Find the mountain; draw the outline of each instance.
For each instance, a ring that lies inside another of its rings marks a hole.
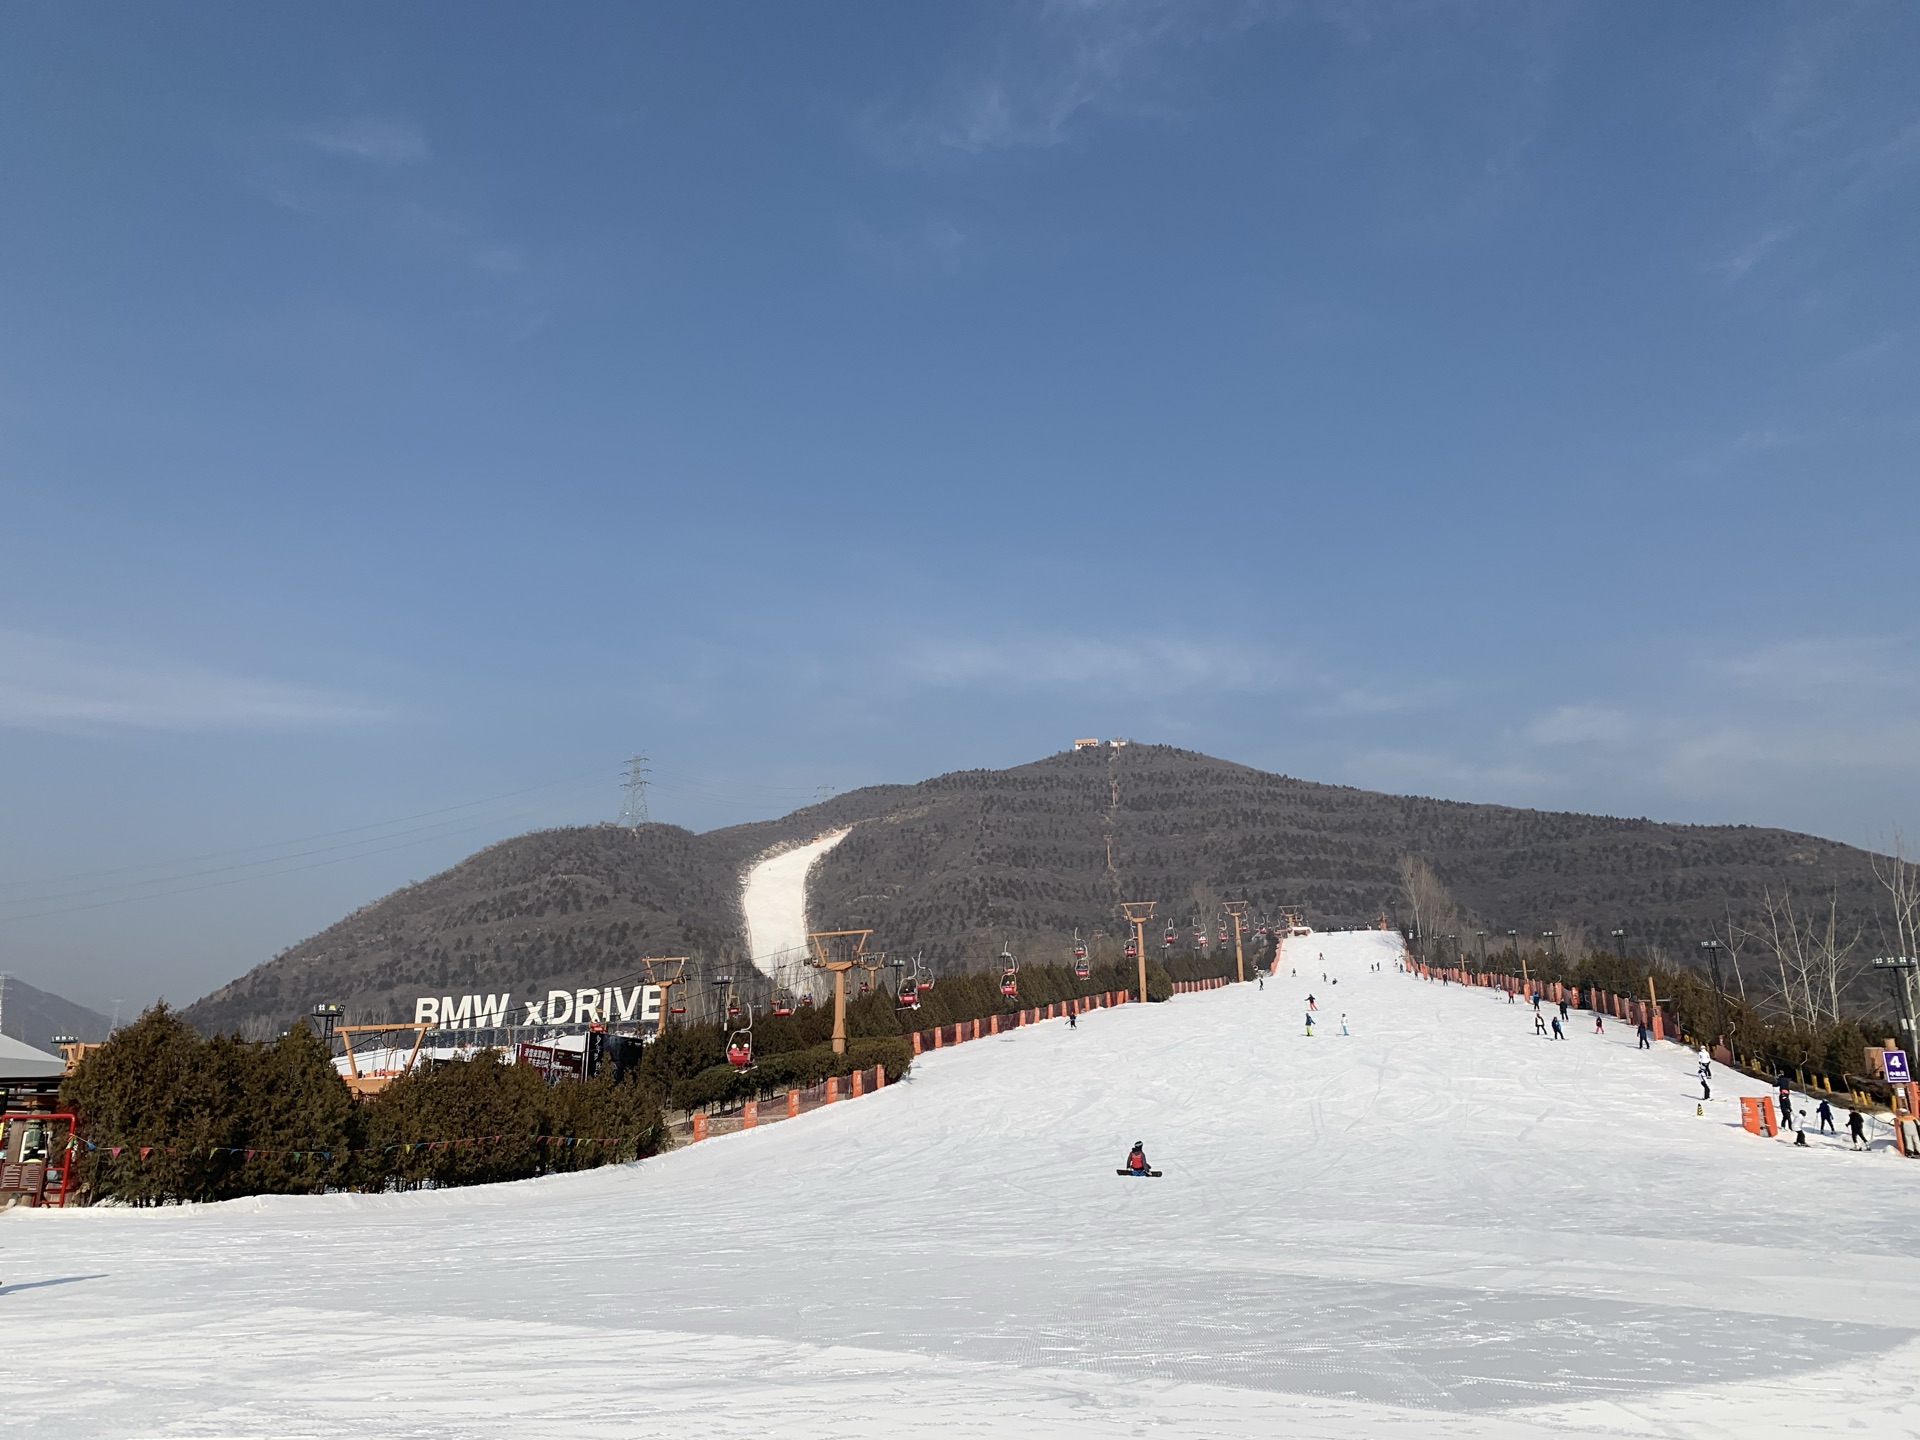
[[[53,1036],[70,1035],[85,1041],[101,1041],[107,1038],[111,1026],[108,1017],[87,1007],[38,989],[10,975],[0,974],[0,1032],[43,1050],[51,1050]]]
[[[836,828],[851,828],[810,877],[809,920],[824,928],[873,927],[872,949],[923,954],[940,969],[979,966],[1010,943],[1022,955],[1058,957],[1075,930],[1116,952],[1120,899],[1155,899],[1181,932],[1222,898],[1248,898],[1257,914],[1297,905],[1319,929],[1405,918],[1398,864],[1405,855],[1425,858],[1476,928],[1534,936],[1551,927],[1572,943],[1624,927],[1634,952],[1655,944],[1686,958],[1732,912],[1751,915],[1765,888],[1836,899],[1844,926],[1872,931],[1880,898],[1868,852],[1803,834],[1767,828],[1681,825],[1390,795],[1280,776],[1173,747],[1133,745],[1069,752],[1006,770],[959,771],[912,785],[871,786],[773,820],[697,834],[668,825],[566,829],[515,837],[370,905],[189,1007],[187,1017],[202,1028],[272,1034],[319,1001],[336,1001],[367,1020],[410,1018],[413,996],[631,983],[641,955],[693,955],[704,976],[747,970],[738,890],[754,858]]]

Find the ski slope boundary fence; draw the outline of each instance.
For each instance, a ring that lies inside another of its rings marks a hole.
[[[1539,995],[1546,1002],[1557,1006],[1564,1001],[1569,1006],[1607,1015],[1628,1024],[1646,1025],[1654,1039],[1681,1038],[1678,1024],[1650,1001],[1633,999],[1590,986],[1542,981],[1524,982],[1521,978],[1497,973],[1472,971],[1450,967],[1435,967],[1415,963],[1412,970],[1426,980],[1499,990],[1516,997]]]
[[[760,1099],[747,1099],[738,1106],[720,1110],[698,1110],[668,1124],[667,1132],[673,1144],[692,1143],[721,1134],[732,1133],[799,1116],[829,1105],[877,1092],[889,1083],[885,1065],[879,1063],[869,1069],[856,1070],[844,1077],[832,1076],[812,1085],[788,1089],[782,1098],[764,1104]]]
[[[986,1038],[1031,1024],[1130,1003],[1129,991],[1112,991],[1010,1012],[1000,1013],[908,1033],[915,1055],[974,1040]],[[1199,988],[1200,982],[1195,982],[1187,988]],[[1175,982],[1177,987],[1188,982]]]

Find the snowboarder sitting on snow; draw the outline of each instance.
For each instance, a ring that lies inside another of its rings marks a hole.
[[[1144,1152],[1144,1142],[1136,1141],[1127,1159],[1127,1169],[1136,1174],[1145,1174],[1150,1168]]]

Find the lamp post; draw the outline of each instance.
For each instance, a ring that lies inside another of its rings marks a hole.
[[[323,1041],[330,1042],[333,1035],[335,1026],[342,1018],[342,1007],[334,1003],[324,1002],[315,1004],[310,1013],[319,1025]]]
[[[1481,971],[1485,971],[1487,964],[1486,941],[1488,932],[1479,929],[1476,933]]]
[[[1615,954],[1622,959],[1626,958],[1625,940],[1627,933],[1624,928],[1616,928],[1609,933],[1615,944]]]
[[[1557,958],[1557,933],[1553,930],[1541,931],[1541,938],[1546,941],[1550,958]]]
[[[1724,1042],[1726,1026],[1726,1014],[1725,997],[1720,978],[1719,957],[1724,945],[1716,939],[1701,941],[1701,949],[1707,953],[1714,992],[1716,996],[1716,1019],[1719,1041]]]

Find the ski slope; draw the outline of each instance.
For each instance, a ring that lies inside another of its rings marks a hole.
[[[1740,1131],[1732,1076],[1699,1118],[1691,1059],[1675,1044],[1640,1053],[1625,1027],[1597,1037],[1580,1011],[1565,1043],[1536,1040],[1526,1006],[1369,967],[1376,941],[1315,936],[1288,943],[1278,978],[1024,1029],[924,1056],[908,1082],[796,1121],[710,1140],[636,1166],[440,1194],[274,1198],[189,1209],[14,1212],[0,1217],[0,1316],[38,1362],[10,1367],[5,1429],[30,1436],[787,1437],[1015,1436],[1454,1437],[1791,1437],[1920,1434],[1920,1165],[1819,1141],[1804,1151]],[[1137,1138],[1166,1178],[1136,1182],[1112,1174]],[[1323,1022],[1310,1040],[1302,1023],[1309,991]]]
[[[806,881],[812,867],[850,832],[844,829],[822,835],[807,844],[773,854],[754,863],[743,879],[742,904],[752,964],[768,979],[798,992],[810,988],[808,928],[806,913]]]

